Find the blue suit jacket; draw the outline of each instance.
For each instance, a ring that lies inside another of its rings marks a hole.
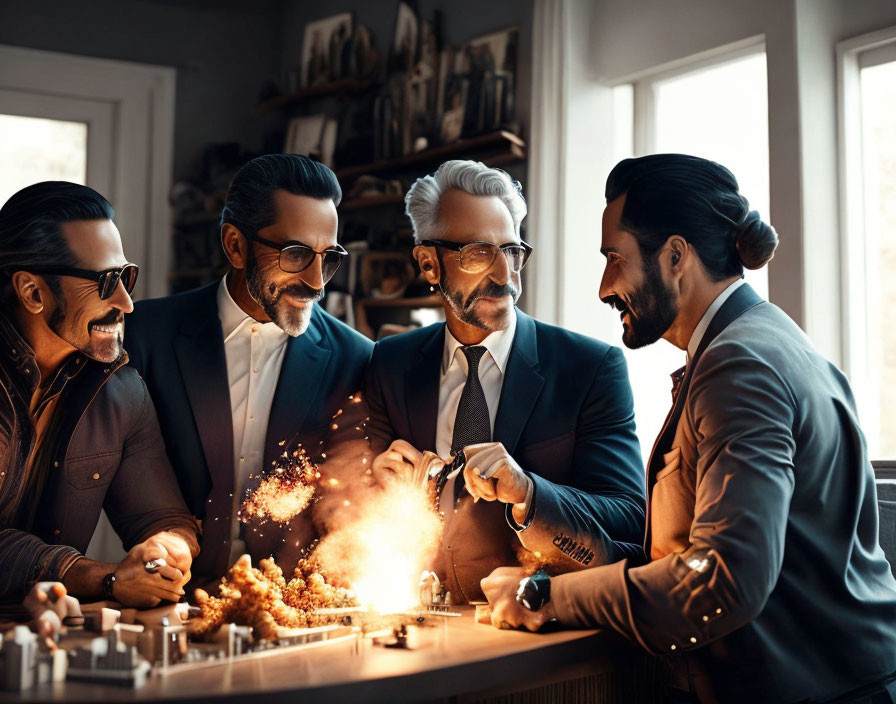
[[[518,537],[506,520],[504,503],[473,502],[465,492],[443,536],[440,570],[453,594],[469,601],[482,598],[478,582],[497,566],[516,563],[519,545],[541,553],[556,570],[578,569],[628,557],[641,558],[645,515],[644,471],[635,430],[632,396],[624,357],[617,347],[537,321],[517,310],[517,328],[507,364],[492,440],[500,441],[535,483],[535,519]],[[435,448],[440,373],[445,324],[438,324],[377,342],[367,377],[366,396],[370,411],[368,431],[375,450],[380,452],[395,438],[403,438],[422,450]]]
[[[125,343],[132,364],[144,378],[157,410],[166,448],[189,508],[203,522],[202,550],[192,569],[195,583],[202,584],[221,576],[228,568],[234,473],[232,416],[223,337],[217,306],[217,282],[199,289],[159,299],[140,301],[127,319]],[[267,467],[283,450],[280,441],[301,443],[313,456],[326,435],[331,418],[360,387],[373,343],[316,306],[306,333],[289,338],[270,412],[263,467]],[[284,563],[284,570],[289,573],[288,561],[317,536],[309,516],[301,515],[291,529],[290,554],[282,553],[277,531],[269,530],[267,541],[247,532],[247,541],[254,558],[272,554]]]

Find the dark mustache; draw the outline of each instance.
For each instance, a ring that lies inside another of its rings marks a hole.
[[[285,294],[304,300],[315,302],[320,300],[324,295],[324,289],[316,289],[305,284],[295,284],[281,287],[277,292],[277,300]]]
[[[628,310],[628,306],[622,301],[622,299],[615,295],[610,295],[600,300],[606,304],[607,304],[621,312]]]
[[[101,318],[92,321],[90,325],[100,325],[104,326],[109,325],[113,325],[124,321],[124,313],[120,310],[112,309],[108,314]]]
[[[517,293],[515,288],[508,284],[501,285],[494,282],[490,282],[484,286],[481,290],[474,291],[468,298],[465,307],[468,308],[477,300],[484,297],[495,298],[501,298],[505,296],[509,296],[514,299]]]

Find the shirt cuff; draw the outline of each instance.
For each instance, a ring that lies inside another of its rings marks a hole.
[[[513,507],[517,504],[505,504],[505,515],[507,522],[511,529],[518,533],[527,529],[533,521],[535,516],[535,483],[530,477],[530,485],[524,502],[527,507],[523,523],[519,524],[515,519],[513,515]]]

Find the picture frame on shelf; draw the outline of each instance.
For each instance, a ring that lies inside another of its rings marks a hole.
[[[294,117],[289,121],[283,149],[285,153],[305,155],[316,159],[328,166],[332,167],[338,128],[338,122],[322,113],[313,115]]]
[[[394,71],[410,72],[417,62],[420,36],[420,22],[415,2],[411,3],[406,0],[400,0],[397,9],[395,28],[391,52],[390,69]]]
[[[469,91],[465,108],[463,135],[470,136],[498,128],[513,121],[514,116],[519,30],[518,26],[474,38],[464,43],[455,63],[455,69],[469,79]]]
[[[347,76],[350,70],[353,34],[353,19],[351,11],[334,15],[307,23],[304,30],[300,75],[302,88],[326,83]]]

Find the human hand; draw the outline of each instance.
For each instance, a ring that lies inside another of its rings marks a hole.
[[[114,572],[116,580],[113,586],[113,596],[123,605],[133,607],[155,607],[162,601],[178,602],[185,593],[183,587],[189,580],[191,576],[189,569],[191,558],[186,562],[186,572],[180,569],[174,564],[184,564],[181,542],[186,546],[186,542],[180,537],[170,533],[160,533],[133,547]],[[148,572],[145,568],[145,563],[149,561],[164,562],[155,572]],[[189,557],[189,547],[185,549]]]
[[[500,629],[517,628],[524,628],[531,631],[538,631],[543,624],[554,618],[554,608],[550,601],[537,611],[531,611],[520,604],[516,597],[521,580],[527,576],[525,569],[514,567],[501,567],[496,569],[487,577],[481,580],[480,585],[492,610],[491,619],[492,625]]]
[[[528,495],[532,481],[523,471],[500,442],[491,442],[471,445],[463,449],[467,461],[463,474],[467,491],[473,496],[474,500],[483,499],[489,501],[497,500],[504,503],[524,504]]]
[[[372,465],[372,476],[377,484],[384,487],[396,480],[409,480],[413,475],[416,464],[423,458],[423,454],[407,441],[398,439],[392,442],[388,449],[375,458]]]
[[[55,637],[59,635],[66,624],[66,619],[83,619],[78,600],[68,594],[65,586],[59,582],[38,582],[32,589],[25,598],[23,604],[34,620],[32,628],[44,641],[49,648],[55,649]]]

